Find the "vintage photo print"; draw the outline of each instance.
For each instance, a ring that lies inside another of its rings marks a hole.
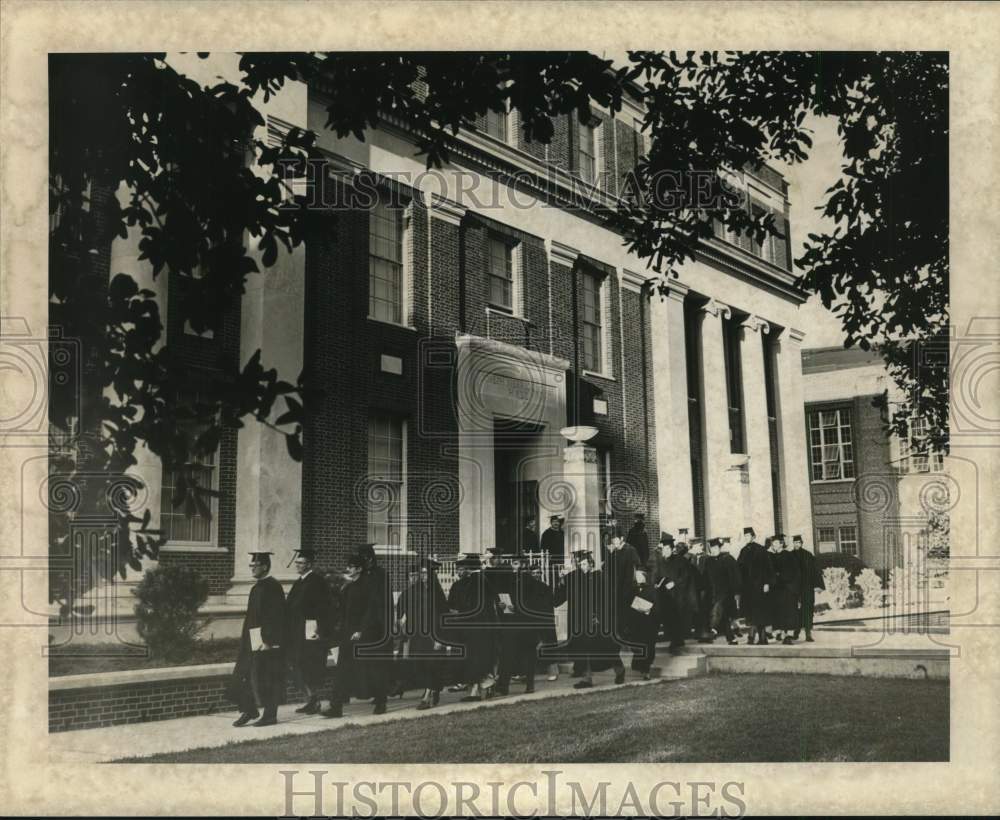
[[[995,231],[996,12],[984,5],[387,3],[71,4],[10,3],[3,23],[2,440],[4,491],[1,636],[10,669],[2,703],[4,782],[11,814],[604,816],[988,812],[997,810],[997,461],[1000,292],[989,266]]]

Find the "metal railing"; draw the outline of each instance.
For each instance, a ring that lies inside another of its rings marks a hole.
[[[540,551],[523,553],[523,558],[528,565],[538,564],[541,568],[543,581],[552,588],[558,583],[561,564],[561,555],[555,559],[547,552]],[[446,594],[458,576],[457,564],[461,556],[452,556],[444,557],[434,555],[430,556],[440,564],[437,574],[438,579]],[[510,556],[498,555],[494,557],[493,566],[505,566],[511,563]]]

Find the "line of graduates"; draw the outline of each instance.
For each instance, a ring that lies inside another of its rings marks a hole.
[[[446,596],[437,577],[438,563],[426,557],[413,567],[406,587],[394,603],[389,578],[370,544],[361,545],[349,559],[343,576],[331,580],[314,571],[314,552],[299,549],[294,559],[298,576],[286,599],[280,583],[270,576],[270,553],[252,553],[250,567],[254,577],[229,694],[241,711],[234,725],[274,725],[289,666],[307,701],[295,711],[339,718],[351,698],[373,701],[375,714],[385,713],[389,697],[414,688],[423,690],[418,710],[437,706],[443,687],[466,693],[462,700],[478,700],[508,692],[513,679],[520,679],[531,693],[540,667],[546,669],[550,681],[558,678],[558,662],[572,661],[576,688],[593,687],[593,673],[613,668],[616,685],[625,682],[622,650],[630,650],[632,670],[648,679],[661,629],[675,655],[692,636],[707,643],[721,636],[736,644],[735,621],[741,614],[750,630],[748,643],[768,643],[770,626],[784,643],[791,643],[803,629],[811,642],[814,589],[823,585],[813,558],[796,535],[787,550],[780,534],[757,544],[754,529],[747,527],[738,560],[723,548],[729,539],[710,538],[707,553],[700,541],[685,542],[663,532],[658,550],[647,558],[619,534],[611,538],[600,570],[589,551],[577,551],[552,588],[543,580],[541,567],[516,554],[497,566],[491,553],[466,555],[457,562],[458,576]],[[337,664],[327,710],[321,710],[320,697],[327,678],[327,657],[333,652]],[[568,640],[561,642],[556,637],[555,607],[567,604]]]
[[[667,533],[661,535],[659,552],[650,558],[649,567],[652,583],[658,594],[660,625],[673,653],[677,653],[689,637],[705,643],[724,637],[729,644],[736,644],[739,633],[736,620],[742,616],[749,630],[748,643],[766,644],[774,634],[784,644],[793,643],[804,629],[807,642],[813,642],[812,631],[815,588],[822,588],[823,582],[812,553],[804,549],[802,536],[794,536],[787,548],[782,534],[765,539],[765,545],[759,544],[752,526],[743,530],[744,544],[737,559],[728,550],[729,538],[711,538],[706,553],[699,539],[688,543]]]

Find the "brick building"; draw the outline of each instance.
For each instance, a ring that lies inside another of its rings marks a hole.
[[[838,348],[804,349],[802,356],[813,525],[814,552],[841,552],[860,557],[870,568],[887,569],[901,564],[907,547],[926,543],[928,514],[926,494],[945,487],[939,478],[944,468],[942,455],[927,451],[921,446],[922,428],[916,424],[905,441],[886,433],[886,414],[891,411],[875,404],[886,397],[891,405],[895,397],[895,387],[878,352]]]
[[[695,536],[733,535],[752,522],[760,533],[811,531],[802,410],[801,332],[793,327],[805,295],[794,287],[789,245],[780,236],[757,242],[719,232],[674,279],[659,277],[628,251],[605,217],[644,146],[641,107],[631,99],[617,115],[594,108],[590,126],[565,115],[548,146],[525,141],[515,113],[483,116],[476,130],[456,136],[446,167],[428,173],[405,123],[389,116],[362,141],[326,130],[323,79],[289,85],[261,106],[271,140],[293,125],[313,129],[329,163],[318,183],[323,202],[338,202],[328,223],[249,286],[212,333],[197,335],[170,314],[182,292],[139,260],[138,235],[110,241],[111,269],[126,270],[159,295],[170,345],[186,375],[183,391],[191,396],[225,356],[244,361],[259,347],[264,365],[291,379],[300,372],[324,392],[305,424],[303,462],[290,460],[283,436],[262,424],[227,431],[214,458],[190,467],[220,493],[209,516],[170,505],[173,476],[145,451],[136,470],[148,487],[148,507],[169,538],[159,560],[194,565],[210,579],[216,602],[238,603],[249,587],[248,553],[273,550],[276,575],[283,579],[294,547],[313,547],[326,567],[339,566],[355,544],[373,540],[390,563],[412,556],[522,547],[528,518],[543,529],[551,514],[566,518],[567,550],[584,544],[596,550],[609,519],[624,531],[644,512],[650,537],[686,526]],[[779,173],[766,168],[732,175],[752,209],[772,209],[788,234],[788,186]],[[224,74],[228,67],[214,56],[195,70]]]

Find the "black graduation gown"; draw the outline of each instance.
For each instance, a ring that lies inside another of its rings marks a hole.
[[[397,617],[402,619],[401,636],[406,643],[408,660],[405,678],[421,688],[439,689],[441,681],[443,649],[435,649],[435,643],[446,644],[442,627],[442,619],[448,611],[447,599],[436,576],[432,576],[425,580],[418,580],[402,592],[396,605]]]
[[[513,674],[524,674],[529,684],[533,682],[537,649],[545,622],[544,593],[539,588],[547,589],[545,585],[535,579],[526,571],[511,574],[508,591],[513,611],[500,615],[504,628],[501,635],[501,647],[499,671],[500,684],[507,685]]]
[[[710,586],[706,573],[707,563],[709,556],[703,552],[695,555],[688,553],[686,557],[691,565],[693,572],[690,592],[692,625],[700,635],[704,635],[707,629],[711,605],[710,594]]]
[[[373,697],[378,701],[385,698],[393,661],[392,640],[389,630],[389,594],[386,572],[377,566],[368,568],[354,581],[344,587],[342,603],[342,628],[338,665],[338,699],[346,699],[346,696]],[[360,640],[352,641],[352,635],[360,633]]]
[[[720,600],[728,602],[733,600],[734,596],[741,592],[741,583],[740,570],[736,560],[733,556],[727,553],[721,553],[716,556],[710,556],[706,563],[706,578],[708,583],[709,595],[713,603]]]
[[[230,696],[244,712],[252,711],[254,706],[265,708],[273,708],[284,702],[286,685],[284,658],[285,598],[281,584],[270,575],[256,581],[250,591],[241,636],[240,647],[230,688]],[[260,628],[263,642],[280,648],[267,650],[251,651],[250,629]]]
[[[557,531],[549,527],[542,534],[540,542],[540,547],[541,551],[550,553],[550,560],[562,561],[564,557],[564,547],[565,533],[562,529]]]
[[[499,620],[495,593],[483,572],[477,571],[456,579],[448,593],[448,608],[454,612],[445,621],[446,628],[453,636],[454,645],[459,646],[464,651],[463,680],[470,684],[477,683],[493,671],[496,657]]]
[[[692,620],[692,604],[695,591],[694,569],[690,561],[683,555],[672,555],[665,557],[659,553],[651,561],[651,581],[658,590],[661,619],[665,632],[670,638],[672,645],[682,644],[689,634]]]
[[[770,623],[769,601],[762,588],[766,584],[773,587],[775,580],[774,569],[771,556],[764,546],[756,542],[750,542],[741,549],[738,562],[742,579],[742,613],[748,624],[755,627],[764,627]]]
[[[306,576],[296,579],[289,591],[286,603],[286,632],[285,643],[289,662],[309,687],[315,688],[323,684],[326,674],[326,661],[328,649],[332,642],[332,594],[324,578],[312,570]],[[316,620],[318,640],[306,640],[305,625],[307,620]]]
[[[631,665],[633,670],[647,673],[655,656],[655,648],[659,630],[660,617],[657,590],[651,582],[635,583],[627,610],[626,621],[632,644],[633,657]],[[640,598],[652,604],[652,609],[644,614],[631,606],[635,598]]]
[[[634,524],[630,529],[626,538],[627,543],[631,545],[636,551],[643,566],[645,566],[649,559],[649,545],[648,534],[645,529],[644,524],[641,528],[638,524]]]
[[[812,630],[815,601],[815,588],[824,589],[825,585],[814,555],[803,547],[792,552],[796,558],[799,568],[800,583],[801,617],[801,627],[807,630]]]
[[[631,622],[629,614],[636,584],[635,571],[645,569],[634,546],[626,543],[621,549],[613,551],[609,550],[603,573],[605,577],[607,592],[608,611],[612,633],[621,644],[630,641],[629,626]]]
[[[520,551],[526,553],[531,552],[533,553],[539,551],[539,542],[537,532],[532,529],[525,528],[521,534]]]
[[[576,569],[566,575],[555,588],[553,595],[554,604],[558,606],[567,601],[568,637],[565,656],[572,660],[588,661],[591,671],[601,671],[621,664],[620,648],[611,631],[613,618],[609,613],[611,607],[607,605],[606,582],[602,572],[593,569],[589,574]]]
[[[776,629],[791,630],[799,629],[800,624],[799,601],[801,582],[799,563],[793,552],[785,550],[773,555],[773,561],[776,580],[771,592],[772,608],[772,624]]]

